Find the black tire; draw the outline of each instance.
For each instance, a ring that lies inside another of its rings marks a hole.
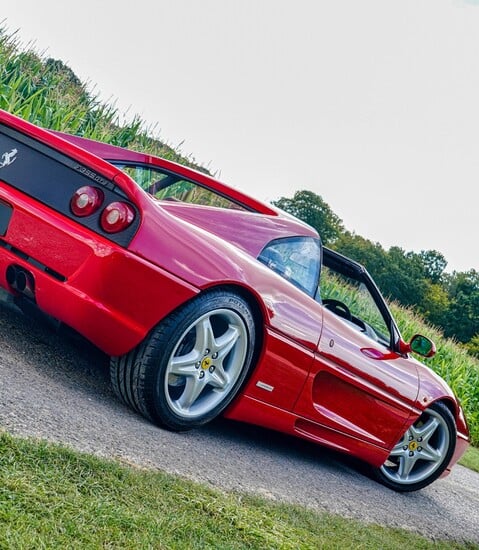
[[[444,471],[452,458],[455,448],[457,431],[454,418],[447,406],[440,402],[432,404],[405,433],[396,445],[388,458],[382,466],[374,471],[376,479],[388,487],[399,492],[407,492],[419,490],[436,480]]]
[[[204,424],[215,418],[228,406],[243,384],[252,365],[255,346],[255,323],[249,306],[242,297],[224,290],[216,290],[197,297],[163,320],[139,346],[124,356],[111,359],[110,371],[113,389],[119,398],[135,410],[159,425],[175,431],[184,431]]]

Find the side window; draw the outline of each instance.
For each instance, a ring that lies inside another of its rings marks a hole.
[[[245,210],[242,206],[215,192],[194,182],[180,178],[182,177],[172,173],[160,171],[144,165],[120,165],[117,163],[112,163],[118,166],[134,180],[137,184],[154,197],[159,200],[174,200],[194,204],[229,209],[234,209]]]
[[[321,300],[325,307],[339,316],[358,330],[364,333],[374,340],[387,346],[390,342],[390,331],[381,312],[368,288],[360,278],[345,275],[328,267],[323,266],[321,275],[320,286]]]
[[[116,165],[120,168],[138,184],[142,188],[147,191],[156,179],[158,179],[159,174],[155,171],[149,168],[143,166],[129,165]]]
[[[245,210],[241,206],[228,199],[190,181],[182,180],[178,180],[171,182],[161,180],[153,185],[160,187],[157,189],[153,188],[148,192],[160,200],[176,200],[199,205],[212,206],[220,208]]]
[[[308,294],[313,297],[316,293],[319,277],[321,252],[319,240],[309,237],[292,237],[290,238],[278,239],[271,242],[263,249],[258,258],[258,260]]]

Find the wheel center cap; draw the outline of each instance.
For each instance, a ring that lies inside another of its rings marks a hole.
[[[201,368],[204,370],[208,370],[211,365],[212,365],[212,361],[211,358],[207,357],[206,357],[202,360],[201,364]]]
[[[416,451],[418,446],[417,442],[415,441],[411,441],[409,444],[409,450],[412,451]]]

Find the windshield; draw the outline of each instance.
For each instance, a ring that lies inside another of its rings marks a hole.
[[[183,178],[179,175],[163,170],[153,168],[149,165],[136,164],[130,163],[120,163],[116,161],[109,161],[130,176],[141,188],[159,200],[171,200],[185,202],[199,205],[210,206],[221,208],[241,210],[246,210],[243,206],[216,192],[195,182]]]
[[[301,237],[297,236],[273,240],[263,249],[258,258],[258,260],[308,294],[313,297],[316,293],[320,271],[321,255],[321,248],[319,240],[311,237]]]

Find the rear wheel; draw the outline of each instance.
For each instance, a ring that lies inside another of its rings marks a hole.
[[[448,408],[442,403],[438,402],[433,404],[423,412],[419,418],[405,433],[393,449],[387,460],[376,472],[376,476],[381,483],[397,491],[403,492],[421,489],[436,480],[445,470],[451,459],[455,448],[456,436],[456,427],[454,419]]]
[[[198,297],[160,323],[140,346],[125,356],[111,359],[111,377],[114,390],[123,401],[153,421],[172,430],[184,430],[204,424],[219,415],[237,394],[249,371],[253,358],[255,335],[254,320],[248,304],[238,295],[224,291],[218,290]]]

